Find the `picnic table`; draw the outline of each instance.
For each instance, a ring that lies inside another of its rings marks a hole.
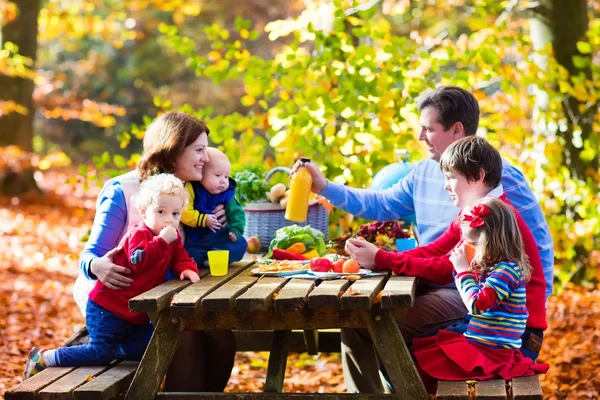
[[[210,398],[221,397],[243,399],[252,397],[269,398],[310,398],[324,396],[320,394],[281,394],[282,390],[291,330],[303,330],[308,341],[317,339],[316,330],[336,328],[363,328],[368,330],[395,391],[395,395],[373,395],[368,398],[394,397],[426,400],[428,397],[399,329],[407,310],[414,304],[416,278],[392,276],[388,273],[352,281],[344,279],[324,280],[258,276],[251,274],[256,262],[247,260],[231,264],[227,276],[210,276],[206,270],[202,272],[200,281],[193,284],[187,281],[169,281],[131,300],[129,306],[132,311],[148,312],[155,323],[155,331],[127,392],[126,400],[159,398],[172,399]],[[186,330],[207,330],[228,329],[243,331],[273,331],[264,393],[158,393],[161,382],[171,362],[182,332]],[[328,397],[365,397],[365,395],[332,395]]]

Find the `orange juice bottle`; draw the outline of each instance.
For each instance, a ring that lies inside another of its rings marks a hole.
[[[312,184],[312,176],[306,167],[301,167],[296,170],[291,179],[290,190],[285,215],[285,219],[294,222],[305,222],[307,218],[308,206]],[[306,158],[301,158],[300,161],[304,163],[310,162],[310,159]]]

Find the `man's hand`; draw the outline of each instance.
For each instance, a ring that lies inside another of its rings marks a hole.
[[[106,287],[113,290],[117,290],[128,287],[133,283],[133,279],[126,277],[132,272],[127,268],[113,264],[113,256],[122,249],[118,247],[106,253],[103,257],[93,259],[90,265],[90,272],[96,276]]]
[[[199,275],[195,272],[191,270],[184,270],[180,275],[179,279],[182,280],[188,279],[189,280],[193,283],[194,283],[200,280]]]
[[[469,262],[465,250],[465,243],[463,243],[452,251],[449,259],[452,263],[457,274],[462,272],[469,271]]]
[[[232,242],[236,242],[237,240],[237,235],[233,232],[229,232],[229,238]]]
[[[346,253],[359,262],[362,267],[372,270],[376,270],[375,261],[375,257],[380,248],[371,243],[365,240],[357,239],[348,239],[345,245],[345,249]]]
[[[218,230],[222,228],[221,224],[218,219],[215,215],[209,214],[206,219],[206,227],[208,227],[212,232],[216,232]]]
[[[227,225],[228,220],[225,212],[225,208],[223,204],[220,204],[214,209],[213,214],[217,219],[221,225],[221,228],[225,228]]]
[[[306,167],[310,173],[312,177],[312,184],[311,191],[317,194],[324,190],[327,186],[327,180],[324,175],[317,166],[311,163],[305,163],[298,161],[293,165],[291,174],[295,173],[298,168],[302,166]]]
[[[169,244],[177,240],[178,236],[177,230],[171,226],[167,226],[163,228],[159,234],[159,236]]]

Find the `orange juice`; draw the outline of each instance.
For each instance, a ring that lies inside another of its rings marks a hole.
[[[471,243],[465,242],[465,252],[469,263],[470,265],[475,256],[475,246]]]
[[[312,184],[312,176],[306,167],[301,167],[296,170],[291,179],[290,190],[285,215],[285,219],[294,222],[305,222],[307,218],[308,206]],[[301,158],[301,161],[305,163],[310,162],[310,159],[306,158]]]

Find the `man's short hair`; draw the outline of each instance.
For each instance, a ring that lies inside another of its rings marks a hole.
[[[484,181],[489,187],[493,188],[499,185],[502,177],[502,159],[500,154],[486,139],[475,136],[469,136],[453,142],[443,153],[440,160],[440,166],[443,172],[450,172],[455,171],[465,177],[469,182],[480,179],[480,174],[482,168],[485,173]]]
[[[427,107],[431,107],[437,111],[438,121],[447,131],[457,122],[462,122],[466,136],[475,135],[478,127],[480,111],[478,103],[473,94],[466,90],[455,86],[441,86],[430,92],[424,94],[418,101],[418,108],[420,112]]]

